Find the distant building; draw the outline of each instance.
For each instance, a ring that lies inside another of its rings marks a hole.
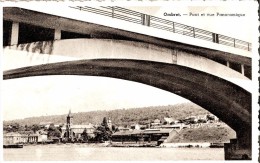
[[[122,132],[125,131],[130,131],[132,129],[128,128],[127,128],[120,126],[118,127],[118,131]]]
[[[39,134],[32,134],[28,135],[28,143],[37,143],[38,141]]]
[[[27,143],[28,141],[28,137],[27,135],[23,135],[19,133],[10,132],[12,133],[8,133],[4,134],[3,140],[3,144],[5,145],[16,144],[23,143]]]
[[[61,128],[61,137],[64,139],[68,140],[72,140],[81,138],[83,132],[86,131],[86,132],[90,137],[94,137],[94,126],[92,124],[84,125],[74,125],[73,122],[73,117],[71,113],[71,111],[69,111],[69,113],[67,117],[67,124]]]
[[[198,115],[197,118],[198,119],[198,123],[207,123],[207,115]]]
[[[147,128],[147,125],[133,124],[129,127],[133,130],[143,130]]]
[[[140,125],[138,124],[132,124],[131,127],[132,130],[140,130]]]
[[[198,114],[197,119],[206,120],[207,120],[207,115],[206,114],[204,115],[199,115]]]
[[[48,124],[44,126],[45,129],[49,129],[49,128],[51,125],[52,124]],[[54,123],[54,127],[56,127],[56,128],[60,126],[61,125],[55,124]]]
[[[190,116],[186,118],[185,117],[184,122],[187,124],[194,124],[198,122],[198,120],[196,116]]]
[[[159,119],[155,119],[150,125],[150,127],[158,126],[161,125],[161,121]]]
[[[158,119],[155,119],[153,123],[161,124],[160,123],[162,122]]]
[[[5,145],[11,144],[15,144],[22,143],[22,144],[29,143],[41,143],[41,142],[43,143],[47,141],[47,133],[43,132],[39,132],[32,134],[33,133],[27,134],[13,133],[12,131],[12,133],[8,133],[4,134],[4,138],[3,141]]]
[[[207,121],[214,122],[218,122],[219,120],[219,118],[212,114],[208,114],[206,115]]]
[[[162,125],[161,128],[164,129],[172,129],[179,130],[185,128],[189,128],[189,126],[184,124],[185,123],[177,123],[179,124],[167,125]]]
[[[162,120],[162,124],[170,124],[175,123],[176,120],[172,118],[168,118],[164,117]]]
[[[42,143],[47,142],[48,138],[47,133],[39,133],[38,136],[38,143]]]
[[[177,133],[175,130],[171,129],[147,129],[145,130],[136,130],[121,132],[117,132],[113,134],[112,135],[112,142],[130,143],[135,142],[135,143],[142,142],[156,142],[156,144],[159,143],[159,139],[160,141],[160,143],[168,141],[169,137],[170,138]]]

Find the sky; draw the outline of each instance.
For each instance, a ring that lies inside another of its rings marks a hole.
[[[72,112],[82,112],[94,110],[102,110],[119,109],[137,107],[155,106],[162,105],[169,105],[188,101],[171,93],[146,85],[128,81],[103,77],[66,76],[59,76],[51,77],[45,76],[43,77],[35,77],[7,80],[3,82],[2,96],[4,111],[3,109],[4,116],[4,120],[7,120],[34,116],[62,114],[67,114],[70,108]]]
[[[58,76],[52,77],[45,76],[43,77],[35,77],[15,79],[2,81],[2,97],[3,119],[6,120],[19,119],[34,116],[40,116],[62,114],[67,114],[70,109],[73,113],[97,110],[106,110],[127,108],[153,106],[164,105],[173,105],[177,103],[189,102],[189,101],[171,93],[146,85],[134,82],[102,77],[70,76]],[[206,7],[191,6],[187,7],[164,7],[154,6],[152,7],[128,7],[131,9],[164,18],[162,13],[173,11],[177,13],[187,13],[191,12],[198,13],[213,13],[217,12],[240,13],[246,13],[246,17],[234,17],[236,18],[224,17],[178,17],[177,18],[167,17],[167,19],[204,29],[221,33],[233,37],[239,38],[246,41],[252,40],[252,36],[251,32],[253,28],[250,24],[253,12],[247,8],[247,6],[220,7],[216,6]]]
[[[258,27],[252,25],[252,21],[257,22],[253,20],[255,20],[257,14],[255,10],[251,7],[251,10],[249,10],[250,6],[246,4],[241,5],[237,5],[231,4],[233,5],[224,5],[202,6],[198,6],[194,5],[190,6],[175,6],[177,7],[170,6],[166,6],[162,7],[158,6],[152,6],[151,9],[146,7],[127,7],[130,9],[157,16],[164,19],[171,20],[175,22],[181,23],[199,28],[210,31],[226,35],[230,37],[234,37],[246,41],[251,41],[254,36],[254,29]],[[207,13],[216,15],[217,11],[219,13],[224,13],[231,14],[235,13],[242,14],[246,15],[243,17],[231,17],[225,16],[227,17],[211,16],[190,16],[189,17],[190,13],[197,14]],[[165,12],[169,13],[173,13],[188,14],[188,16],[164,16]]]

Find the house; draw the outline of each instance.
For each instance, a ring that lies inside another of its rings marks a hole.
[[[49,128],[51,124],[48,124],[44,126],[45,129],[49,129]],[[55,124],[55,125],[53,126],[57,128],[61,126],[57,124]]]
[[[158,126],[161,125],[161,121],[158,119],[156,119],[152,122],[150,127]]]
[[[23,143],[27,143],[28,139],[28,136],[23,134],[11,132],[12,133],[8,133],[4,134],[3,140],[3,144],[5,145],[16,144]]]
[[[164,117],[161,122],[163,124],[170,124],[175,123],[176,120],[172,118],[168,118]]]
[[[47,140],[47,133],[42,131],[40,131],[36,133],[23,134],[17,133],[8,133],[4,134],[4,143],[5,145],[14,144],[23,143],[21,144],[30,143],[37,143],[46,142]]]
[[[117,130],[121,132],[126,131],[130,131],[132,129],[128,128],[127,128],[120,126],[116,129],[119,129]]]
[[[38,137],[38,143],[42,143],[47,142],[48,139],[47,134],[46,132],[39,132]]]
[[[154,122],[155,123],[161,124],[160,123],[161,121],[159,119],[155,119]]]
[[[188,128],[188,126],[183,123],[177,123],[179,124],[167,125],[162,125],[161,128],[164,129],[172,129],[179,130],[184,128]]]
[[[211,114],[207,114],[206,117],[208,121],[215,121],[215,122],[219,120],[215,115]]]
[[[38,143],[39,134],[29,134],[28,137],[28,143]]]
[[[187,124],[194,124],[198,122],[198,120],[196,116],[190,116],[186,118],[185,117],[184,122]]]
[[[131,127],[131,129],[136,130],[140,130],[141,128],[142,127],[138,124],[132,124]]]
[[[197,116],[198,122],[199,123],[206,123],[207,121],[207,115],[199,115]]]

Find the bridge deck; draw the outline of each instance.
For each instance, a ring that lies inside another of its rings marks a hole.
[[[82,11],[65,6],[64,10],[58,10],[49,6],[43,7],[45,6],[39,7],[35,6],[32,8],[29,6],[24,6],[28,9],[17,8],[13,8],[4,7],[3,19],[15,22],[20,22],[56,30],[57,29],[65,31],[80,33],[85,34],[90,34],[99,37],[108,36],[110,39],[116,37],[126,38],[131,40],[149,43],[168,48],[181,50],[193,53],[214,60],[221,60],[245,65],[251,67],[251,52],[244,50],[235,48],[196,38],[191,38],[187,36],[169,32],[169,31],[162,30],[122,20],[119,20],[104,16],[87,12],[82,13]]]
[[[177,42],[191,45],[224,52],[230,54],[234,54],[246,57],[251,58],[251,53],[252,45],[251,43],[234,38],[197,28],[171,21],[160,18],[142,13],[137,12],[119,7],[98,7],[102,9],[90,7],[76,7],[77,9],[67,6],[62,10],[58,10],[53,8],[37,7],[32,8],[28,5],[28,9],[45,13],[59,16],[72,19],[96,24],[123,30],[162,39],[166,39],[168,41],[175,41]]]

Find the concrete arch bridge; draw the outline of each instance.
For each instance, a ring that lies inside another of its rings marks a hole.
[[[214,114],[236,131],[237,135],[236,139],[225,145],[225,159],[240,159],[247,156],[251,158],[252,111],[251,106],[251,81],[251,44],[247,42],[215,33],[173,22],[167,21],[163,19],[140,13],[136,13],[120,7],[112,8],[111,12],[112,18],[106,17],[101,17],[92,13],[93,9],[82,12],[84,8],[63,8],[62,13],[58,10],[47,10],[41,6],[37,9],[9,7],[3,8],[3,18],[4,44],[3,57],[4,80],[26,77],[48,75],[70,75],[103,76],[133,81],[153,86],[173,93],[183,97],[199,105]],[[179,25],[179,29],[182,33],[191,34],[191,39],[187,39],[187,36],[172,32],[165,31],[154,28],[159,22],[165,22],[161,26],[173,29]],[[140,14],[137,19],[142,23],[133,23],[114,18],[116,13],[119,18],[123,16],[129,18],[130,13]],[[94,11],[102,12],[108,8],[103,8]],[[122,26],[114,26],[119,23]],[[206,40],[198,38],[206,38]]]
[[[5,59],[14,64],[6,65],[6,71],[4,71],[4,80],[24,77],[48,75],[71,75],[102,76],[116,78],[133,81],[149,85],[171,92],[187,99],[199,105],[214,114],[236,131],[238,138],[225,146],[225,159],[240,158],[245,154],[251,157],[251,93],[230,81],[224,79],[233,76],[240,78],[246,78],[241,74],[232,70],[225,66],[205,58],[187,53],[179,51],[162,48],[144,43],[136,43],[126,41],[76,39],[74,40],[65,40],[46,42],[38,42],[20,45],[13,47],[5,47],[4,52]],[[200,60],[207,64],[189,64],[189,62]],[[214,67],[218,69],[224,69],[221,71],[214,71]],[[236,151],[232,150],[235,145]],[[14,60],[16,57],[20,60]]]

